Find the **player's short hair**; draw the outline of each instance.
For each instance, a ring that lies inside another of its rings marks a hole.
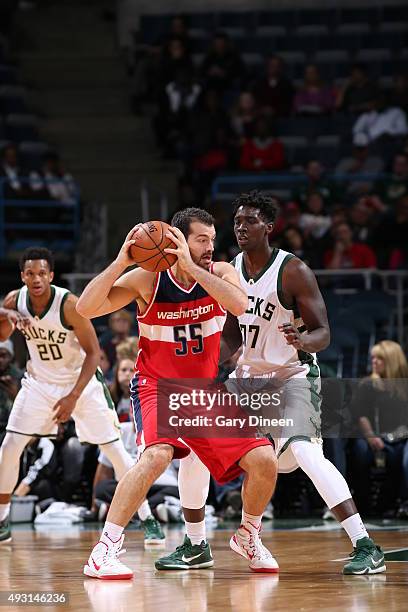
[[[247,206],[259,209],[260,214],[267,223],[274,223],[280,206],[279,200],[276,196],[264,194],[257,190],[253,190],[247,193],[241,193],[233,202],[233,214],[235,215],[239,207],[243,206]]]
[[[30,247],[25,249],[20,258],[19,261],[20,270],[24,272],[25,262],[29,260],[46,260],[48,264],[50,271],[54,271],[54,258],[52,252],[48,249],[44,247]]]
[[[204,224],[204,225],[211,226],[215,224],[215,219],[209,212],[203,209],[194,207],[190,207],[176,212],[171,219],[171,226],[179,228],[187,240],[187,238],[190,232],[190,226],[192,222],[197,221]]]

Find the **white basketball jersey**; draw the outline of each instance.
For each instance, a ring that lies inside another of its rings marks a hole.
[[[69,294],[67,289],[51,285],[51,298],[44,311],[38,316],[34,314],[26,285],[19,292],[17,298],[17,310],[30,319],[30,326],[20,330],[26,339],[30,358],[27,364],[27,372],[36,379],[44,382],[64,385],[76,382],[83,364],[85,355],[74,332],[67,324],[64,319],[63,309],[64,303]]]
[[[294,309],[288,308],[284,305],[281,285],[283,269],[288,260],[292,259],[294,255],[279,249],[274,249],[269,261],[253,280],[248,276],[243,258],[243,253],[238,254],[233,263],[239,275],[241,285],[248,295],[249,303],[247,311],[238,318],[243,340],[243,351],[238,361],[235,373],[235,377],[264,376],[271,376],[283,379],[294,377],[305,377],[309,374],[311,367],[317,365],[316,355],[299,351],[292,346],[287,344],[283,333],[279,331],[278,326],[289,322],[301,329],[304,323]],[[316,376],[316,368],[312,368]]]

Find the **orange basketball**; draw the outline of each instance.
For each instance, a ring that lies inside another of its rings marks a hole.
[[[129,248],[129,253],[134,262],[147,271],[156,272],[163,271],[169,268],[178,260],[176,255],[163,252],[165,248],[176,248],[175,244],[166,235],[167,230],[170,226],[166,223],[161,221],[149,221],[140,225],[135,231],[130,239],[137,241]]]

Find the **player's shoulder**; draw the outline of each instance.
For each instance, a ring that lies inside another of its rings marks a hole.
[[[131,289],[135,288],[137,282],[137,286],[144,285],[150,285],[154,283],[157,277],[158,273],[145,270],[139,266],[138,268],[134,268],[122,275],[115,283],[116,287],[117,286],[125,287]]]
[[[213,262],[212,267],[212,272],[217,276],[222,276],[231,272],[231,271],[235,271],[235,267],[231,263],[224,261],[216,261],[218,262]]]

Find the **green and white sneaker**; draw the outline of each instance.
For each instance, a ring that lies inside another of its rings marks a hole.
[[[142,526],[144,530],[144,546],[149,548],[153,546],[156,548],[165,548],[165,536],[163,532],[160,524],[153,516],[149,516],[146,520],[141,522]]]
[[[177,547],[175,551],[167,556],[159,558],[155,563],[155,568],[158,570],[177,570],[202,569],[212,567],[214,563],[209,543],[203,541],[198,545],[192,545],[191,541],[186,534],[182,545]]]
[[[370,538],[365,537],[358,540],[354,549],[351,560],[343,567],[343,574],[350,575],[373,574],[381,573],[386,571],[386,567],[383,553],[380,547],[376,545]]]
[[[0,544],[6,543],[11,541],[12,539],[9,523],[9,519],[8,517],[2,521],[0,521]]]

